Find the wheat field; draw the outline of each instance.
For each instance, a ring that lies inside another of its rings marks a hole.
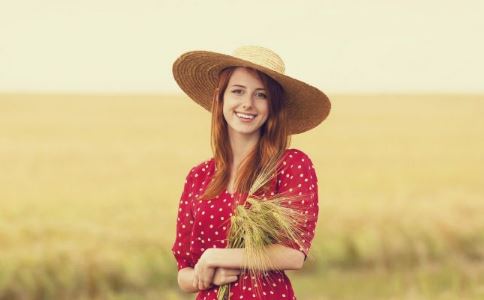
[[[33,299],[194,299],[194,295],[187,295],[178,291],[176,280],[176,265],[170,249],[174,236],[177,206],[186,174],[193,165],[211,157],[209,113],[184,97],[177,95],[133,95],[0,94],[0,300]],[[333,109],[325,122],[310,132],[293,136],[291,148],[300,148],[312,158],[318,176],[320,212],[316,236],[308,259],[302,271],[288,272],[299,300],[369,299],[484,299],[484,95],[417,95],[367,94],[363,95],[330,95]]]

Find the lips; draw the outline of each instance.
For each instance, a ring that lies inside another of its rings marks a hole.
[[[255,118],[257,116],[256,114],[244,113],[239,112],[235,112],[235,113],[239,118],[247,120],[251,120]]]

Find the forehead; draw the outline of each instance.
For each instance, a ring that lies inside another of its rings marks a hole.
[[[243,85],[247,87],[258,88],[264,88],[263,83],[259,77],[256,71],[254,70],[243,67],[237,67],[232,74],[229,81],[229,86],[235,84],[239,85]]]

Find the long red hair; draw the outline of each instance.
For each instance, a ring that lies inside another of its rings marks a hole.
[[[239,193],[247,193],[249,190],[261,168],[267,164],[271,158],[277,157],[281,157],[290,144],[290,136],[288,133],[286,118],[287,113],[283,89],[276,81],[261,71],[255,70],[262,83],[267,92],[267,98],[269,102],[269,112],[267,120],[260,128],[260,138],[256,146],[242,161],[236,173],[235,184],[235,191]],[[211,145],[214,156],[216,170],[206,190],[200,197],[202,199],[211,199],[218,195],[225,190],[229,183],[230,177],[230,172],[233,160],[233,153],[229,142],[228,129],[228,125],[223,114],[223,96],[228,85],[229,80],[233,73],[236,67],[230,67],[223,70],[219,75],[219,80],[218,85],[214,92],[211,111],[212,112],[211,135]]]

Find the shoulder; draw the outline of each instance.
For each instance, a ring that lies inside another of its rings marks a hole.
[[[202,172],[203,173],[209,171],[213,165],[213,159],[209,159],[198,163],[190,169],[190,174],[196,177],[200,176]]]
[[[306,193],[313,191],[317,188],[317,178],[315,169],[309,155],[298,149],[292,148],[285,151],[281,164],[281,166],[277,174],[278,179],[277,183],[279,192],[283,192],[287,190],[291,192],[296,191]]]
[[[291,148],[286,150],[284,154],[284,162],[287,164],[297,164],[303,166],[305,166],[314,167],[311,159],[308,154],[307,154],[301,150],[296,148]]]
[[[214,162],[213,158],[198,162],[198,163],[192,167],[190,169],[186,177],[186,182],[191,181],[197,181],[202,180],[213,173],[214,166]]]
[[[209,159],[198,163],[189,169],[188,174],[186,175],[184,187],[184,192],[189,198],[193,195],[197,195],[201,193],[209,178],[213,173],[213,159]]]
[[[316,171],[312,161],[308,154],[307,154],[301,150],[295,148],[291,148],[286,150],[283,157],[282,164],[280,173],[281,177],[285,180],[291,180],[295,178],[313,180],[317,181]]]

